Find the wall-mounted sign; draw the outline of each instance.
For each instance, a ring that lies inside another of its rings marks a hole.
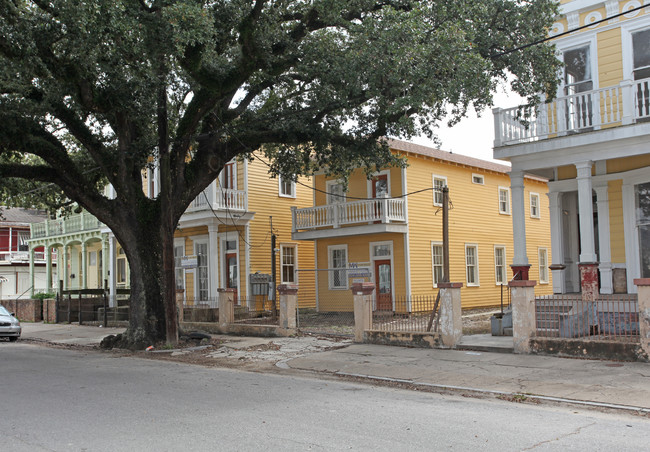
[[[185,256],[181,257],[181,267],[184,268],[194,268],[198,267],[198,257],[194,256]]]

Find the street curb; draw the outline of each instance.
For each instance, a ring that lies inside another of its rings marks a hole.
[[[509,392],[458,386],[418,382],[413,380],[401,379],[343,372],[330,372],[334,375],[345,377],[358,378],[374,381],[397,383],[449,391],[463,391],[495,396],[522,397],[535,400],[585,406],[597,408],[603,408],[621,410],[638,413],[650,414],[650,408],[590,401],[549,396],[538,395],[526,393]]]

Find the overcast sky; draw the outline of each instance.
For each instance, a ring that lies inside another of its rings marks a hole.
[[[504,164],[510,163],[492,159],[492,149],[494,138],[494,130],[492,109],[488,107],[479,118],[473,110],[469,116],[451,128],[442,125],[438,130],[438,136],[443,144],[439,147],[443,150]],[[495,107],[506,108],[517,106],[521,103],[521,99],[518,95],[511,93],[498,92],[494,97],[495,101]],[[425,137],[420,137],[412,140],[418,144],[435,147],[433,143]]]

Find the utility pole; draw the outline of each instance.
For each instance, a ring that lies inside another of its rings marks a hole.
[[[271,298],[273,302],[273,316],[275,317],[277,313],[276,292],[276,281],[277,277],[276,262],[276,254],[278,250],[276,248],[276,236],[273,229],[272,220],[272,216],[270,216],[271,240],[271,259],[272,267],[271,265],[272,274],[271,272],[272,285]]]

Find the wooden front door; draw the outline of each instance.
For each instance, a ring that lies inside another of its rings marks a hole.
[[[374,262],[376,293],[376,299],[377,301],[376,310],[393,310],[391,279],[391,264],[390,260],[377,260]]]
[[[239,304],[237,295],[238,291],[238,264],[237,253],[228,253],[225,257],[226,281],[226,289],[234,289],[234,304],[237,305]]]

